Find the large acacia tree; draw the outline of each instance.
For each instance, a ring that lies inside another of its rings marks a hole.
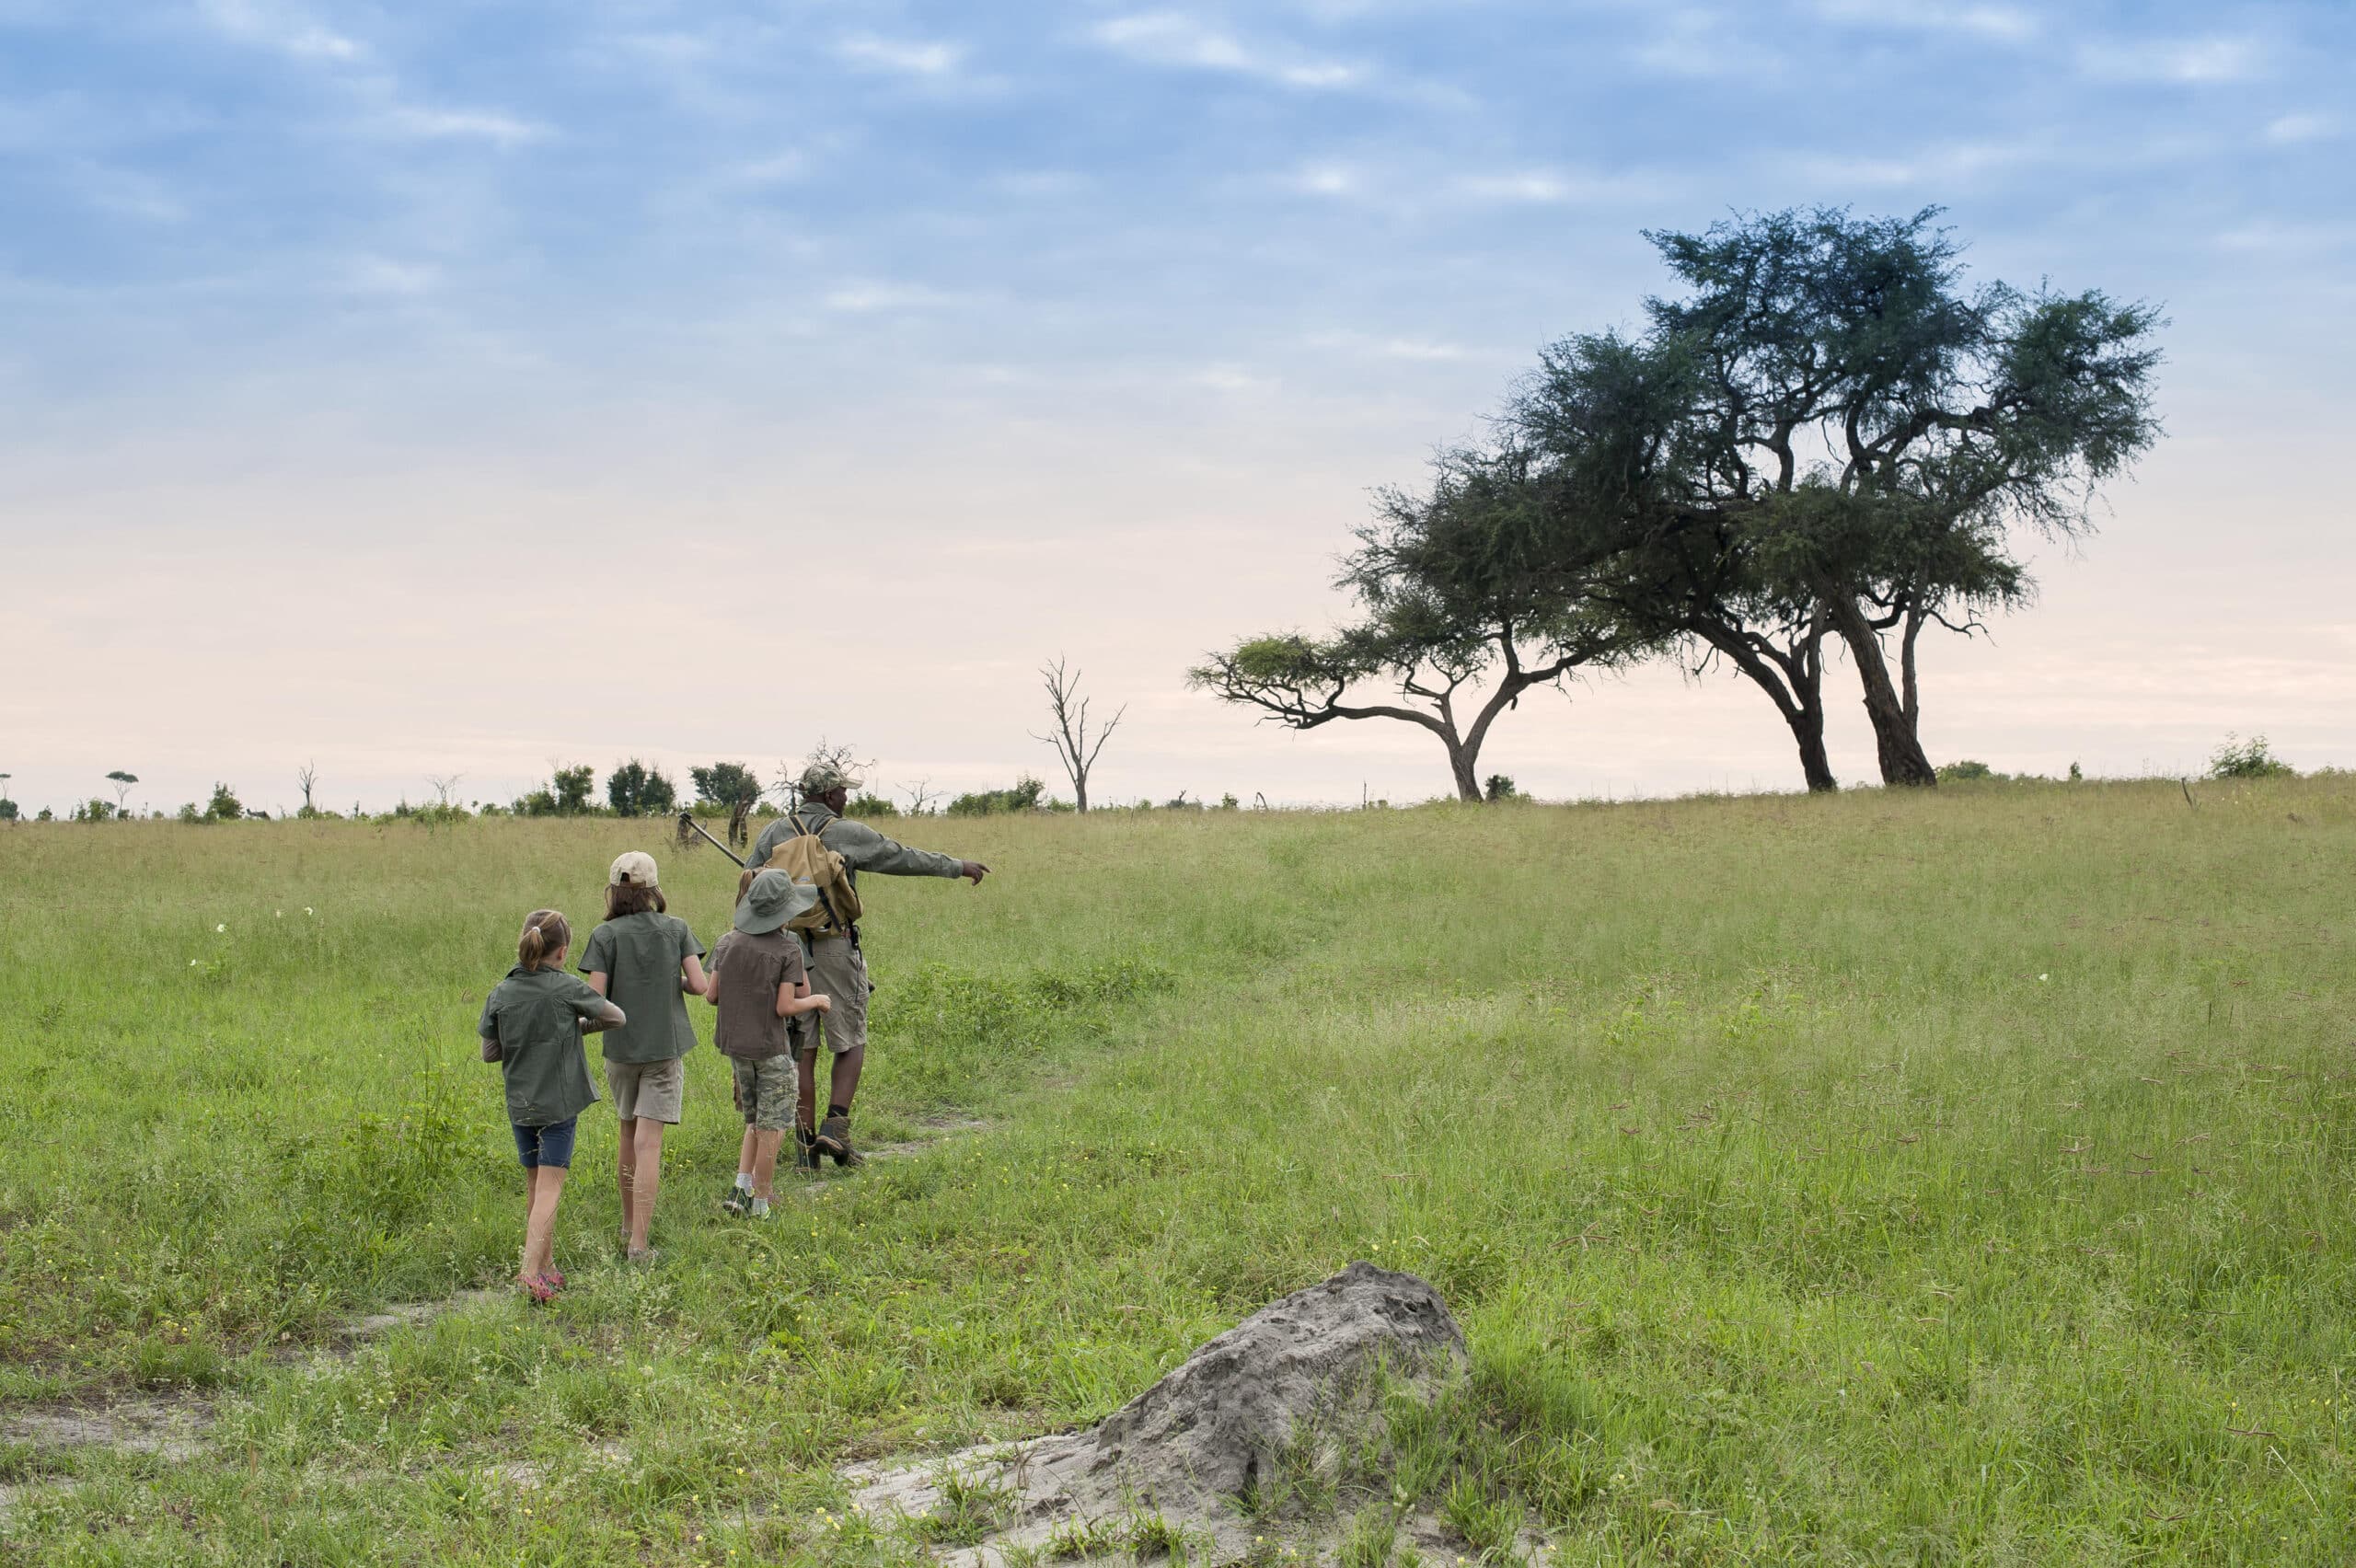
[[[1965,291],[1958,248],[1928,208],[1906,219],[1858,220],[1841,211],[1785,212],[1651,238],[1687,293],[1647,302],[1649,329],[1623,374],[1641,374],[1646,396],[1586,402],[1606,340],[1576,340],[1551,352],[1507,421],[1547,462],[1623,480],[1617,513],[1634,548],[1681,565],[1653,576],[1665,594],[1657,605],[1777,698],[1788,721],[1806,714],[1803,667],[1819,670],[1819,639],[1837,637],[1858,671],[1885,783],[1929,786],[1936,778],[1919,739],[1918,637],[1929,624],[1968,631],[1981,614],[2021,603],[2031,587],[2015,549],[2019,536],[2070,536],[2087,531],[2100,485],[2124,471],[2159,434],[2150,404],[2158,312],[2096,292],[2028,294],[1997,282]],[[1581,491],[1585,508],[1567,521],[1565,554],[1576,567],[1588,554],[1595,496]],[[1743,648],[1767,661],[1764,671],[1745,666]]]
[[[1340,581],[1358,604],[1359,617],[1328,638],[1285,632],[1243,639],[1189,672],[1190,684],[1299,731],[1340,721],[1387,720],[1417,725],[1440,740],[1459,798],[1480,801],[1479,755],[1496,721],[1531,689],[1558,686],[1580,667],[1611,667],[1636,654],[1642,643],[1614,616],[1562,591],[1559,561],[1536,561],[1528,545],[1546,525],[1548,510],[1526,451],[1509,447],[1449,451],[1437,459],[1427,492],[1385,491]]]

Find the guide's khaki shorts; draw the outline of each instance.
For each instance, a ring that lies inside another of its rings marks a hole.
[[[811,944],[809,982],[813,995],[825,995],[832,999],[829,1012],[806,1014],[796,1019],[793,1048],[796,1055],[814,1049],[819,1044],[819,1030],[823,1028],[826,1046],[836,1055],[864,1046],[867,1042],[867,1009],[869,984],[862,953],[847,937],[821,938]]]

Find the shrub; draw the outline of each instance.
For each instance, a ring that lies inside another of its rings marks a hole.
[[[17,821],[20,814],[18,805],[11,799],[0,797],[0,821]]]
[[[204,815],[193,801],[184,803],[178,809],[177,819],[181,822],[193,824],[205,820]]]
[[[1999,777],[1986,763],[1971,759],[1964,759],[1940,766],[1936,770],[1936,776],[1940,783],[1989,780]]]
[[[1490,776],[1484,785],[1484,797],[1487,801],[1497,802],[1518,799],[1519,794],[1515,780],[1509,776],[1499,773]]]
[[[512,808],[515,815],[533,817],[550,817],[560,813],[558,800],[546,789],[532,790],[514,801]]]
[[[74,807],[69,820],[79,822],[84,821],[101,822],[114,819],[118,814],[116,804],[95,797]]]
[[[901,814],[898,807],[891,800],[870,793],[862,793],[848,801],[845,814],[853,818],[895,817]]]
[[[1025,775],[1012,788],[961,794],[950,802],[946,813],[952,816],[975,816],[1043,809],[1044,781]]]
[[[764,791],[757,777],[746,764],[733,762],[716,762],[709,767],[690,767],[690,779],[700,800],[708,804],[732,809],[740,801],[748,805],[760,800]]]
[[[2255,735],[2244,741],[2230,733],[2211,758],[2210,777],[2221,779],[2239,779],[2296,776],[2291,766],[2273,755],[2265,736]]]
[[[216,820],[235,820],[244,816],[244,808],[229,786],[224,783],[216,781],[210,801],[205,810],[204,815]]]
[[[609,803],[616,816],[628,817],[669,815],[676,801],[676,790],[671,780],[657,768],[648,767],[635,757],[615,767],[608,777],[606,790]]]
[[[594,781],[594,771],[584,764],[571,767],[556,769],[551,779],[559,814],[569,815],[582,814],[588,810]]]

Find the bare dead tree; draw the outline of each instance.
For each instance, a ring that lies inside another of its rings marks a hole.
[[[930,788],[928,779],[923,779],[911,786],[903,786],[903,792],[907,795],[909,801],[908,813],[913,816],[919,816],[927,813],[932,802],[941,798],[946,790],[934,790]]]
[[[461,773],[446,776],[428,776],[426,781],[436,796],[436,807],[444,809],[450,808],[452,792],[464,777]]]
[[[1088,779],[1100,752],[1125,715],[1126,704],[1098,729],[1091,743],[1090,733],[1089,699],[1079,693],[1080,671],[1068,668],[1067,659],[1060,654],[1052,663],[1041,667],[1040,674],[1048,698],[1053,731],[1047,734],[1034,733],[1033,738],[1054,747],[1074,790],[1076,811],[1084,813],[1088,809]]]
[[[297,769],[297,778],[303,796],[302,813],[308,816],[314,810],[313,792],[317,778],[316,762],[307,762]]]
[[[788,811],[796,810],[800,807],[799,779],[812,766],[827,765],[847,775],[861,777],[874,766],[873,759],[857,759],[853,746],[847,744],[833,744],[822,736],[799,765],[780,761],[769,790]]]

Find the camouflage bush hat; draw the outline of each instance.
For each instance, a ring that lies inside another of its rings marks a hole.
[[[797,789],[804,798],[814,798],[836,789],[852,790],[860,787],[860,779],[837,764],[826,762],[815,762],[805,767],[797,782]]]
[[[652,856],[641,851],[629,851],[618,856],[609,867],[608,886],[629,885],[642,887],[658,886],[658,873],[656,862]]]
[[[778,930],[818,902],[818,890],[813,882],[796,881],[780,870],[763,870],[755,877],[743,900],[737,905],[733,922],[735,929],[749,935],[762,935]]]

